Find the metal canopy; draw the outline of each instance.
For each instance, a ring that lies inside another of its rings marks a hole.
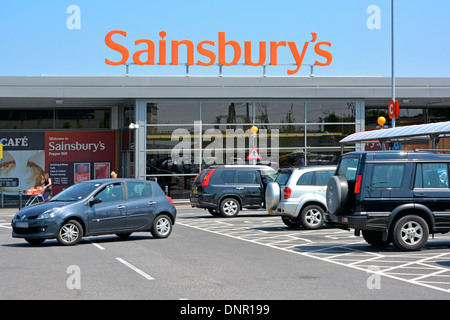
[[[406,126],[387,129],[382,129],[369,131],[359,132],[350,135],[340,141],[341,145],[353,144],[353,143],[377,140],[381,143],[383,143],[389,140],[392,141],[404,140],[408,138],[417,137],[428,137],[432,140],[435,141],[444,136],[450,135],[450,121],[445,122],[433,123],[427,124]]]

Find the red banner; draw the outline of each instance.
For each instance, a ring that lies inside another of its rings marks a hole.
[[[70,132],[46,132],[45,137],[45,168],[47,169],[52,180],[53,188],[53,195],[73,184],[92,179],[109,177],[110,170],[115,170],[115,131]]]

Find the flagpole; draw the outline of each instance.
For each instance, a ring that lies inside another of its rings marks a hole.
[[[394,62],[394,4],[395,0],[391,0],[391,63],[392,71],[391,69],[392,75],[391,74],[392,80],[392,101],[394,101],[394,108],[395,106],[395,83]],[[392,119],[392,127],[394,128],[396,125],[395,121],[396,123],[395,115]]]

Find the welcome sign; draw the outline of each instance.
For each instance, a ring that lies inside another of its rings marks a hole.
[[[300,70],[304,57],[310,46],[310,44],[314,44],[314,52],[319,60],[315,60],[315,65],[320,66],[327,66],[331,64],[333,58],[331,53],[327,49],[332,47],[331,42],[325,41],[321,41],[317,42],[317,33],[311,33],[312,39],[304,42],[303,46],[299,48],[294,41],[270,41],[269,44],[265,41],[259,41],[259,58],[256,62],[252,60],[252,41],[244,41],[243,45],[236,41],[232,40],[227,40],[225,32],[218,32],[218,36],[217,41],[207,40],[201,41],[195,45],[191,40],[171,40],[171,65],[179,65],[179,52],[180,46],[185,46],[187,54],[187,65],[193,65],[196,63],[201,66],[211,66],[218,62],[219,65],[228,66],[236,65],[240,61],[242,56],[244,56],[245,63],[250,66],[261,66],[268,62],[272,66],[278,65],[278,53],[280,49],[289,50],[296,63],[296,68],[292,70],[287,70],[287,75],[294,75]],[[157,42],[147,39],[139,39],[134,42],[135,48],[131,58],[136,65],[155,65],[156,55],[156,51],[158,51],[158,65],[167,65],[167,48],[166,31],[160,31],[161,40]],[[111,49],[119,53],[122,58],[116,62],[106,58],[104,63],[114,66],[126,64],[130,56],[130,50],[125,46],[120,43],[121,38],[127,37],[127,32],[120,30],[114,30],[107,33],[105,37],[105,44]],[[233,55],[231,61],[226,61],[226,51],[227,47],[233,50]],[[202,58],[195,61],[194,54],[199,54]],[[269,48],[270,57],[267,57],[267,48]]]

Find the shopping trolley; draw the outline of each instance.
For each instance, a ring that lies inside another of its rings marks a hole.
[[[43,195],[44,188],[42,187],[31,187],[30,189],[26,190],[26,194],[31,196],[27,201],[25,205],[26,206],[30,205],[34,203],[44,202],[45,201]]]

